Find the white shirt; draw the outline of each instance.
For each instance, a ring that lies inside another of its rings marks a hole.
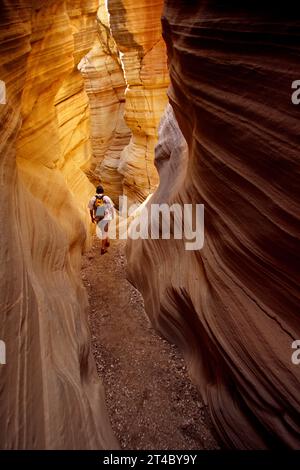
[[[103,196],[103,200],[106,206],[105,210],[105,214],[103,220],[112,221],[110,220],[114,219],[115,215],[114,203],[113,202],[107,195]],[[93,196],[90,200],[88,205],[88,209],[91,210],[95,209],[94,208],[94,205],[96,200],[96,196]]]

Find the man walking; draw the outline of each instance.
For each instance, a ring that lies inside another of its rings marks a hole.
[[[104,194],[104,189],[100,184],[96,189],[96,195],[91,198],[88,205],[90,212],[91,219],[92,223],[96,223],[101,231],[102,239],[101,256],[107,252],[107,249],[110,245],[108,234],[108,230],[110,221],[114,219],[115,215],[115,211],[113,202],[108,196]]]

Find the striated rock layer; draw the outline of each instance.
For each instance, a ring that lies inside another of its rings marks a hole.
[[[124,177],[123,183],[124,193],[132,201],[142,201],[157,187],[158,177],[154,164],[154,148],[157,142],[157,128],[167,102],[166,90],[169,80],[166,59],[165,45],[161,35],[161,29],[160,18],[163,4],[163,0],[144,0],[137,2],[133,0],[108,0],[108,7],[112,34],[119,50],[127,86],[125,96],[125,120],[132,133],[132,137],[129,144],[122,152],[119,170]]]
[[[88,157],[89,147],[86,131],[88,112],[80,76],[75,73],[75,65],[92,44],[94,31],[90,16],[96,12],[97,2],[86,1],[66,2],[51,0],[37,2],[18,0],[12,2],[5,0],[1,2],[0,23],[0,77],[6,85],[7,104],[0,105],[1,229],[1,290],[0,339],[6,343],[7,364],[0,366],[0,447],[5,449],[102,448],[117,447],[106,413],[102,386],[97,377],[90,350],[86,316],[87,297],[79,279],[81,253],[86,240],[86,197],[92,193],[93,187],[80,169]]]
[[[130,130],[126,125],[124,118],[125,89],[126,85],[117,47],[109,29],[109,21],[105,2],[101,1],[97,16],[97,37],[93,47],[80,62],[78,67],[84,79],[86,91],[88,95],[91,111],[90,121],[91,129],[92,159],[87,172],[89,179],[97,184],[101,181],[110,195],[117,204],[118,196],[123,193],[123,175],[118,170],[122,150],[129,142],[131,134]]]
[[[82,77],[77,68],[77,66],[82,57],[90,50],[96,37],[97,25],[95,19],[98,2],[98,0],[88,1],[66,1],[66,6],[72,35],[73,49],[73,59],[74,57],[73,69],[64,79],[55,97],[55,110],[59,126],[60,152],[61,156],[56,166],[61,170],[67,182],[69,188],[77,199],[76,203],[84,209],[86,208],[86,200],[91,191],[93,191],[92,185],[87,184],[87,179],[82,170],[86,170],[90,165],[92,151],[90,139],[90,110],[88,97],[84,89],[84,82]]]
[[[201,251],[185,251],[182,240],[139,240],[130,242],[128,250],[130,278],[143,293],[148,314],[155,326],[184,349],[191,374],[195,378],[210,409],[215,426],[226,445],[241,449],[290,447],[300,449],[300,368],[291,362],[292,340],[300,338],[299,316],[299,155],[298,151],[299,109],[291,103],[291,83],[300,76],[298,22],[291,6],[281,5],[280,11],[275,7],[266,11],[255,2],[245,2],[241,5],[217,1],[191,2],[169,0],[165,2],[163,29],[167,45],[172,86],[168,94],[181,130],[180,132],[169,108],[162,122],[156,156],[160,177],[160,186],[150,202],[205,203],[205,244]],[[188,152],[181,132],[188,145]]]

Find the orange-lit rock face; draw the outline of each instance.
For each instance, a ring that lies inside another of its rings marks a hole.
[[[3,1],[1,8],[0,48],[1,52],[0,79],[6,83],[7,104],[0,106],[1,202],[1,296],[0,339],[6,343],[6,365],[0,368],[0,448],[108,448],[117,446],[106,415],[102,386],[97,377],[90,351],[85,311],[87,304],[86,294],[79,280],[79,272],[81,253],[86,240],[86,198],[94,189],[80,168],[89,157],[85,153],[89,147],[85,132],[88,117],[87,100],[82,90],[81,78],[74,71],[80,55],[86,53],[93,38],[90,14],[96,14],[97,2],[71,2],[51,1],[25,2],[20,0],[15,2]]]
[[[126,194],[132,202],[141,201],[157,187],[158,176],[154,166],[154,147],[157,141],[157,127],[167,102],[166,90],[168,83],[168,76],[165,45],[161,35],[161,24],[160,19],[163,1],[137,4],[131,0],[127,2],[115,1],[108,2],[109,16],[104,0],[100,0],[97,18],[97,37],[93,47],[79,63],[78,68],[83,76],[91,110],[90,116],[91,130],[92,158],[84,169],[90,180],[97,184],[101,182],[117,204],[119,195]]]
[[[152,202],[205,203],[205,246],[200,252],[186,252],[182,241],[148,240],[131,242],[128,250],[130,277],[143,293],[148,313],[154,324],[168,337],[176,341],[184,349],[191,373],[197,381],[209,406],[214,423],[226,445],[239,448],[300,447],[300,402],[299,397],[300,367],[292,364],[292,341],[299,338],[299,157],[298,153],[299,110],[291,101],[291,82],[300,77],[299,52],[295,14],[284,5],[278,13],[275,8],[264,13],[255,2],[247,2],[234,10],[222,2],[177,2],[169,0],[164,9],[163,29],[168,48],[171,82],[170,98],[178,121],[189,147],[187,156],[178,130],[169,110],[162,125],[160,140],[156,155],[161,181]]]
[[[130,130],[126,125],[124,118],[125,89],[126,85],[117,47],[109,28],[109,20],[104,1],[101,1],[97,17],[97,37],[93,47],[80,62],[78,67],[85,81],[85,89],[88,95],[91,111],[90,121],[91,129],[92,157],[88,171],[89,178],[97,184],[101,181],[106,191],[117,204],[119,195],[123,194],[123,176],[118,170],[121,152],[129,142],[131,134]]]
[[[121,59],[127,87],[125,95],[125,120],[132,133],[132,137],[129,144],[122,152],[119,170],[123,175],[124,193],[133,201],[141,201],[151,192],[155,189],[158,183],[158,176],[153,163],[154,155],[154,148],[157,141],[157,127],[167,102],[166,91],[169,82],[166,60],[166,55],[164,42],[161,36],[161,28],[160,19],[163,2],[159,0],[137,2],[133,0],[108,0],[108,6],[110,17],[110,24],[113,36],[121,55]]]
[[[86,199],[91,191],[94,191],[91,185],[87,185],[87,180],[82,170],[89,168],[91,159],[92,152],[90,138],[90,110],[88,97],[84,89],[84,82],[82,77],[77,68],[78,63],[82,58],[91,48],[96,37],[96,22],[95,18],[98,2],[98,0],[87,1],[81,2],[80,0],[74,1],[66,1],[66,6],[68,17],[68,21],[72,36],[72,44],[74,61],[72,66],[73,70],[65,76],[64,80],[55,97],[55,110],[59,126],[60,149],[62,156],[59,161],[58,165],[65,177],[69,188],[76,197],[77,194],[77,203],[85,209],[86,203]]]

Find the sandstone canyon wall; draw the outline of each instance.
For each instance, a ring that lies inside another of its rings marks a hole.
[[[129,242],[128,253],[130,278],[143,294],[147,311],[154,325],[167,337],[183,348],[189,368],[209,407],[213,421],[225,445],[243,449],[263,448],[300,447],[300,367],[291,363],[292,341],[300,338],[299,317],[299,153],[297,141],[299,126],[299,109],[291,103],[291,83],[300,77],[298,19],[290,3],[267,9],[257,2],[189,2],[166,0],[164,9],[163,29],[168,51],[171,81],[169,96],[176,118],[169,107],[161,124],[159,144],[156,150],[156,162],[160,175],[160,185],[151,203],[203,203],[205,207],[205,244],[201,251],[186,251],[182,240],[138,240]]]
[[[84,89],[84,81],[77,68],[78,63],[91,48],[96,37],[97,30],[95,18],[98,4],[98,0],[81,2],[72,0],[66,2],[66,8],[69,19],[73,45],[73,57],[74,61],[71,72],[65,77],[55,97],[55,111],[59,126],[58,133],[60,142],[59,151],[61,155],[57,165],[65,177],[68,187],[77,199],[77,204],[86,212],[86,201],[93,189],[92,185],[87,185],[87,179],[83,170],[87,171],[90,166],[92,152],[90,138],[90,110],[88,97]],[[51,60],[55,61],[59,58],[55,55]],[[28,93],[32,94],[32,89],[28,89]],[[45,57],[45,62],[51,58]]]
[[[100,1],[97,17],[97,36],[92,49],[83,57],[78,66],[85,82],[85,89],[88,94],[91,112],[91,131],[92,159],[87,173],[90,180],[96,184],[100,182],[104,185],[106,192],[111,196],[115,203],[118,203],[118,198],[123,192],[123,176],[118,170],[121,152],[129,142],[131,133],[124,120],[125,89],[126,85],[117,47],[110,30],[108,14],[104,1]]]
[[[75,66],[94,43],[95,28],[92,18],[96,13],[98,1],[60,1],[2,0],[0,16],[0,79],[6,83],[7,103],[0,106],[1,204],[1,297],[0,338],[7,346],[7,364],[0,369],[0,447],[9,449],[18,448],[117,448],[106,413],[102,386],[98,379],[90,350],[86,317],[87,297],[79,279],[81,253],[86,241],[86,198],[94,190],[82,170],[91,156],[89,139],[86,131],[88,119],[87,98],[83,91],[83,81]]]
[[[97,37],[93,47],[80,62],[78,67],[85,81],[85,89],[89,97],[91,112],[91,131],[92,159],[86,173],[95,184],[101,182],[117,204],[119,195],[125,194],[131,202],[142,202],[158,185],[158,176],[154,164],[154,148],[157,141],[157,127],[167,102],[166,90],[169,82],[167,66],[165,45],[161,35],[161,25],[160,18],[163,4],[162,0],[143,2],[112,0],[106,3],[101,0],[97,16]]]
[[[120,55],[126,83],[125,102],[125,121],[133,133],[129,144],[123,151],[118,169],[123,176],[123,192],[132,202],[141,202],[156,189],[158,182],[158,176],[154,164],[154,148],[157,141],[157,128],[167,102],[166,91],[169,81],[166,59],[165,45],[162,38],[160,18],[163,4],[163,0],[144,0],[137,2],[133,0],[111,0],[107,1],[110,18],[110,27]]]

